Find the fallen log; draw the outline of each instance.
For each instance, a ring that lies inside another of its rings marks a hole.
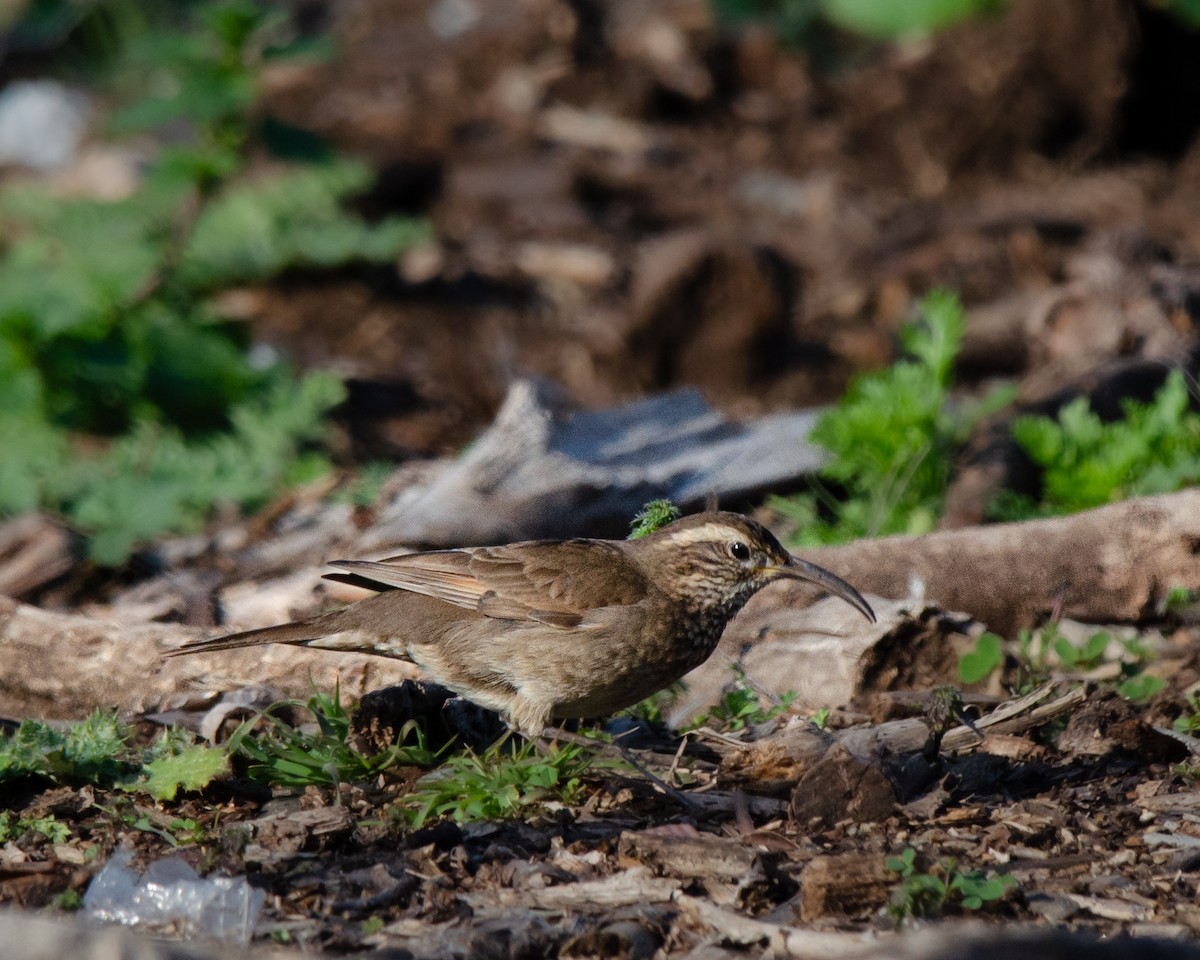
[[[947,609],[963,611],[1005,635],[1032,624],[1061,606],[1062,616],[1093,623],[1137,622],[1153,614],[1171,586],[1200,587],[1200,490],[1192,489],[1177,493],[1129,500],[1073,515],[1047,519],[938,532],[921,537],[890,537],[812,551],[805,556],[852,580],[860,590],[892,598],[908,596],[915,582],[927,598]],[[806,594],[786,587],[763,592],[739,618],[735,639],[754,627],[754,615],[800,602]]]
[[[358,541],[359,551],[390,549],[398,545],[454,546],[546,537],[618,534],[647,499],[666,496],[685,508],[698,508],[710,493],[729,500],[749,500],[814,473],[825,460],[826,452],[806,440],[819,415],[818,409],[777,414],[739,424],[712,410],[695,390],[658,395],[608,411],[570,411],[548,384],[520,381],[514,384],[493,423],[459,459],[444,465],[424,482],[404,489],[380,510],[377,523]]]
[[[802,552],[804,556],[842,576],[871,597],[910,598],[906,605],[918,622],[933,604],[968,615],[996,632],[1009,637],[1057,612],[1068,618],[1097,624],[1134,623],[1155,616],[1171,587],[1200,588],[1200,489],[1135,499],[1068,516],[931,533],[921,537],[891,537]],[[918,672],[911,677],[894,662],[853,640],[863,633],[832,604],[808,612],[819,594],[811,585],[790,581],[770,586],[755,596],[727,629],[714,656],[686,677],[688,717],[716,702],[731,677],[730,664],[739,663],[753,680],[775,695],[807,688],[828,689],[830,698],[814,706],[837,706],[843,692],[833,679],[859,676],[854,691],[900,689],[918,676],[920,682],[956,682],[954,673],[934,679]],[[864,670],[862,660],[869,655],[876,660],[875,672]],[[939,641],[937,660],[951,648]],[[890,605],[880,623],[892,623]]]
[[[55,719],[79,719],[93,709],[113,707],[135,712],[161,708],[172,699],[206,690],[232,690],[253,684],[267,684],[286,696],[308,699],[314,688],[331,691],[337,682],[348,697],[359,697],[367,691],[414,676],[416,669],[399,661],[353,654],[332,656],[293,647],[277,645],[225,653],[219,657],[162,659],[162,654],[189,641],[217,635],[223,630],[164,623],[132,624],[50,612],[0,596],[0,656],[5,666],[0,678],[0,714]]]

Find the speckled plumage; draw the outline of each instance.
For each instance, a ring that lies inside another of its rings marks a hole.
[[[330,575],[385,591],[342,610],[296,622],[204,641],[181,648],[179,654],[206,652],[271,642],[371,653],[414,661],[435,681],[481,705],[498,711],[519,730],[539,732],[551,718],[600,716],[631,705],[677,680],[712,654],[727,623],[759,589],[776,579],[790,577],[816,581],[873,617],[869,607],[852,587],[825,571],[792,557],[762,525],[738,514],[712,511],[681,519],[642,539],[629,541],[586,540],[546,541],[411,554],[378,561],[341,561],[331,564],[349,573]]]

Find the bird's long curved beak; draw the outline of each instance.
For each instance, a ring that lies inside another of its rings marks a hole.
[[[877,621],[876,615],[868,603],[856,589],[844,580],[826,569],[817,565],[792,556],[786,564],[766,567],[766,571],[774,579],[783,579],[787,578],[808,581],[816,584],[849,603],[864,615],[872,623]]]

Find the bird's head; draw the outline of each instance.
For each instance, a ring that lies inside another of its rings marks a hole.
[[[731,607],[734,612],[758,590],[777,580],[794,579],[812,582],[845,600],[874,622],[876,618],[870,606],[851,585],[824,568],[792,556],[762,524],[737,513],[711,511],[682,518],[639,540],[629,542],[647,575],[664,591],[687,604],[702,608]]]

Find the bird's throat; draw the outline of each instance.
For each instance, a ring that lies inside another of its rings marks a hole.
[[[715,602],[687,604],[681,626],[682,646],[687,652],[689,663],[694,666],[708,658],[716,647],[728,623],[742,608],[753,594],[752,589]]]

